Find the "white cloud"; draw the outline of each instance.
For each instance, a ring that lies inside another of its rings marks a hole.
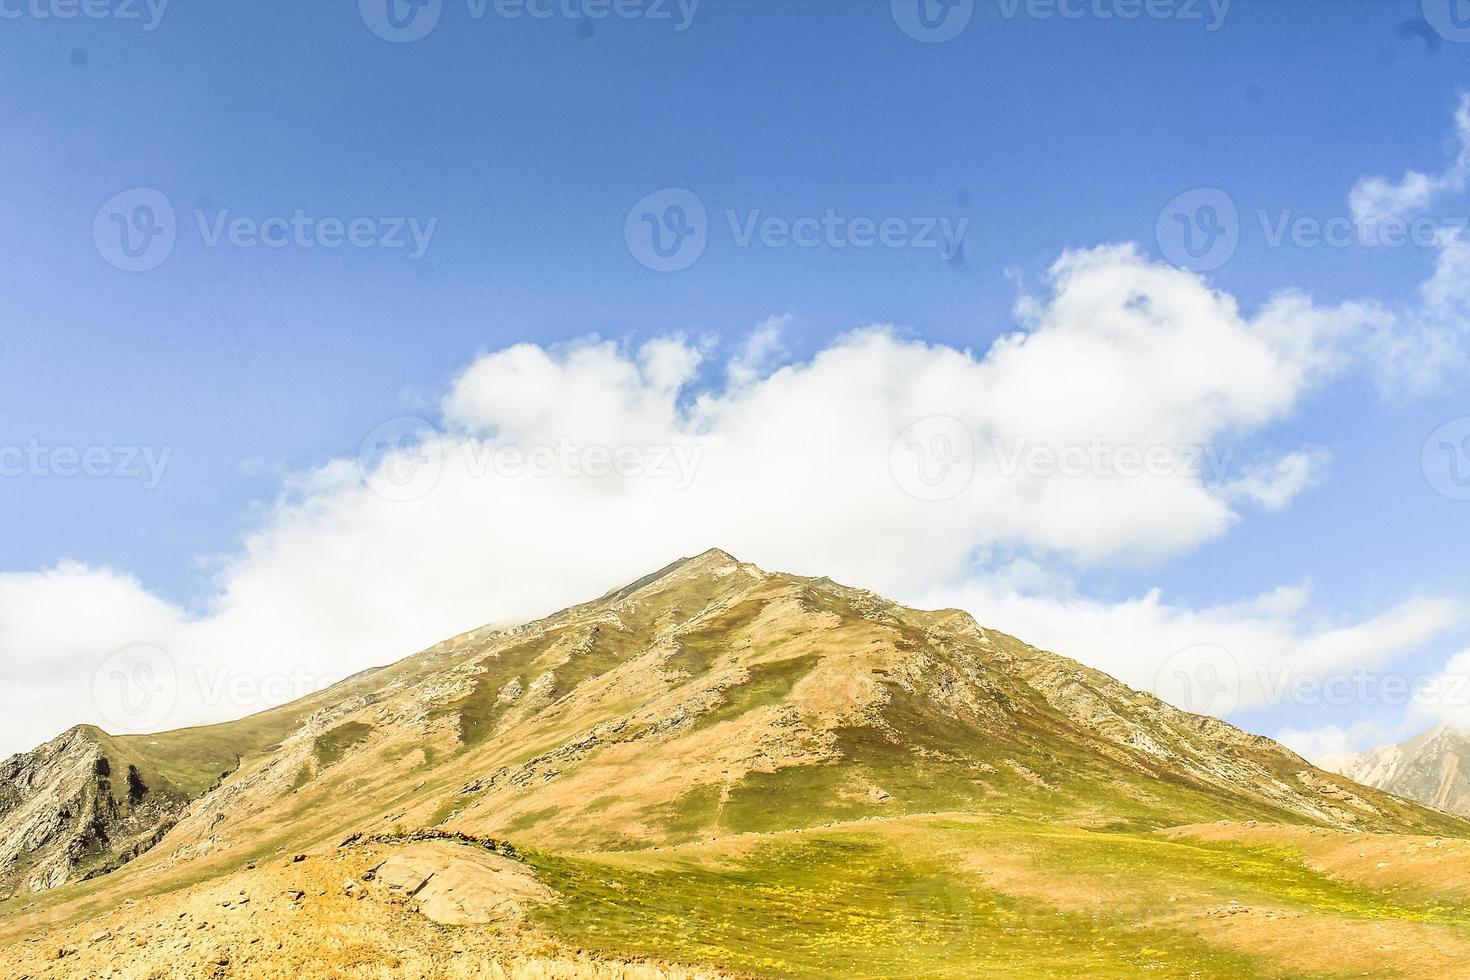
[[[774,367],[781,352],[781,332],[788,327],[793,319],[789,314],[769,318],[757,327],[746,339],[739,353],[732,359],[727,367],[727,377],[731,387],[741,387],[765,377]]]
[[[180,690],[171,725],[237,715],[479,625],[535,617],[715,544],[775,569],[827,575],[911,601],[943,592],[988,622],[1146,685],[1159,657],[1202,636],[1257,655],[1329,666],[1394,651],[1433,631],[1444,611],[1410,604],[1333,634],[1303,628],[1304,600],[1279,592],[1250,606],[1195,611],[1166,605],[1157,594],[1111,606],[1063,596],[1067,566],[1145,561],[1184,552],[1229,530],[1241,498],[1281,508],[1310,481],[1312,453],[1271,454],[1233,482],[1190,459],[1203,446],[1226,462],[1342,366],[1357,316],[1285,296],[1252,318],[1190,273],[1146,262],[1129,246],[1069,252],[1057,263],[1028,330],[1004,338],[982,355],[906,339],[883,327],[853,332],[802,363],[771,364],[779,322],[758,329],[723,386],[699,386],[701,352],[677,337],[655,339],[634,350],[594,339],[549,350],[527,343],[484,355],[467,367],[443,398],[440,430],[420,446],[391,437],[365,479],[354,461],[336,460],[289,480],[284,497],[219,574],[215,600],[192,618],[149,596],[131,579],[69,567],[48,574],[45,603],[18,586],[0,593],[0,650],[8,685],[28,669],[16,652],[53,664],[58,692],[86,690],[98,658],[111,648],[144,641],[167,649],[178,663]],[[930,463],[974,468],[946,499],[927,499],[894,442],[912,423],[933,416],[955,427]],[[24,715],[4,748],[21,748],[88,714],[53,696],[46,711]],[[994,552],[1030,557],[1006,572],[1033,592],[1001,592],[974,561]],[[379,494],[388,475],[427,479],[417,500]],[[58,613],[67,608],[95,610],[84,626]]]
[[[1451,656],[1438,671],[1416,688],[1412,710],[1408,713],[1409,723],[1421,729],[1442,723],[1463,731],[1470,731],[1470,648]]]
[[[1277,739],[1297,750],[1307,758],[1328,768],[1336,768],[1341,756],[1405,741],[1441,724],[1463,732],[1470,732],[1470,648],[1452,655],[1438,669],[1427,675],[1403,676],[1394,679],[1401,682],[1389,689],[1380,678],[1368,690],[1376,693],[1391,692],[1395,697],[1391,707],[1403,707],[1390,719],[1364,719],[1344,726],[1330,725],[1308,729],[1287,728],[1277,734]],[[1406,688],[1409,696],[1407,705],[1401,705],[1397,696]]]
[[[1399,725],[1387,725],[1371,720],[1352,723],[1346,726],[1330,725],[1307,729],[1286,728],[1276,734],[1274,738],[1309,761],[1332,771],[1337,771],[1341,757],[1355,753],[1367,748],[1390,744],[1401,740],[1411,733]]]
[[[1456,153],[1452,162],[1442,173],[1432,176],[1410,170],[1397,182],[1378,176],[1360,179],[1351,190],[1348,200],[1359,225],[1375,226],[1389,219],[1406,219],[1424,211],[1439,195],[1462,192],[1470,181],[1470,93],[1462,96],[1455,114]]]
[[[1413,384],[1428,383],[1459,355],[1470,308],[1470,251],[1446,242],[1416,307],[1398,314],[1373,301],[1324,308],[1300,292],[1282,293],[1251,314],[1194,274],[1147,261],[1129,244],[1066,252],[1015,310],[1022,329],[979,353],[907,339],[895,328],[871,327],[839,338],[805,362],[781,363],[784,316],[762,323],[726,363],[704,371],[707,350],[671,335],[631,349],[595,338],[551,349],[525,343],[476,358],[443,396],[436,430],[418,446],[390,437],[364,477],[356,461],[340,459],[286,478],[283,497],[220,571],[214,600],[196,616],[168,606],[126,575],[65,565],[45,573],[0,575],[0,707],[9,719],[0,752],[25,747],[78,720],[103,720],[84,697],[102,657],[131,643],[156,643],[177,661],[180,687],[171,725],[238,715],[481,624],[531,618],[631,579],[678,556],[717,545],[771,568],[828,575],[908,601],[964,605],[983,621],[1151,688],[1175,651],[1213,644],[1240,666],[1239,703],[1270,701],[1272,677],[1382,663],[1446,629],[1460,614],[1453,601],[1413,599],[1363,621],[1320,626],[1304,588],[1282,588],[1247,602],[1199,609],[1167,603],[1159,592],[1108,604],[1072,594],[1068,576],[1075,567],[1159,561],[1220,538],[1254,506],[1280,511],[1322,476],[1325,453],[1264,441],[1315,390],[1355,363],[1385,367]],[[1353,192],[1354,212],[1376,221],[1467,185],[1470,99],[1457,114],[1462,151],[1444,175],[1362,183]],[[406,475],[416,499],[373,491]],[[224,698],[217,692],[232,679],[246,682]]]
[[[1464,203],[1462,199],[1456,218],[1442,217],[1433,238],[1436,260],[1433,275],[1421,285],[1419,302],[1396,312],[1379,307],[1364,310],[1377,327],[1366,340],[1364,353],[1374,366],[1382,390],[1393,395],[1414,394],[1439,387],[1452,372],[1463,370],[1467,363],[1466,342],[1470,335],[1470,244],[1463,229]],[[1453,160],[1441,174],[1431,176],[1411,171],[1396,183],[1379,176],[1360,180],[1352,189],[1348,198],[1356,222],[1376,241],[1379,229],[1387,222],[1397,223],[1400,233],[1414,221],[1423,219],[1445,196],[1462,195],[1470,185],[1470,92],[1462,96],[1455,115],[1455,150]]]
[[[1256,464],[1248,468],[1242,477],[1226,484],[1223,489],[1229,498],[1253,500],[1268,511],[1281,511],[1304,490],[1320,481],[1331,455],[1323,450],[1296,451],[1268,463]]]
[[[960,607],[973,613],[979,621],[1044,649],[1062,652],[1138,688],[1154,691],[1190,710],[1230,711],[1286,702],[1300,696],[1299,681],[1376,670],[1461,622],[1466,612],[1457,601],[1434,598],[1410,599],[1368,619],[1339,624],[1321,623],[1311,606],[1308,586],[1284,587],[1247,601],[1197,608],[1167,602],[1159,589],[1121,602],[1103,602],[1058,589],[1054,581],[1036,592],[1017,587],[1014,579],[973,581],[934,590],[922,597],[922,605]],[[1215,701],[1189,703],[1189,697],[1203,692],[1175,688],[1171,672],[1177,669],[1190,673],[1207,663],[1210,676],[1188,679],[1221,687]]]
[[[184,620],[178,610],[148,594],[135,578],[105,569],[90,569],[74,563],[63,563],[45,572],[0,574],[0,712],[5,719],[0,728],[0,756],[55,735],[75,723],[107,724],[93,699],[92,676],[115,650],[133,644],[176,638]]]

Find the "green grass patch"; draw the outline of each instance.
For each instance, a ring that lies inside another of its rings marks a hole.
[[[735,718],[749,711],[779,703],[787,697],[796,683],[814,669],[822,658],[820,654],[809,654],[780,661],[753,665],[749,669],[749,678],[745,683],[726,689],[723,693],[724,702],[703,715],[696,721],[696,729],[710,726],[719,722]]]
[[[895,843],[850,833],[788,835],[763,844],[736,864],[726,860],[701,861],[696,853],[649,857],[634,863],[533,855],[530,863],[564,900],[536,911],[536,922],[575,944],[617,955],[645,955],[785,977],[1094,977],[1138,974],[1166,977],[1248,978],[1268,975],[1254,959],[1214,949],[1188,933],[1140,926],[1132,917],[1072,914],[990,892],[952,873],[940,859],[912,854]]]
[[[321,769],[325,769],[344,758],[349,750],[366,740],[373,730],[373,726],[364,722],[351,721],[342,724],[317,737],[313,746],[315,756]]]
[[[1069,873],[1100,877],[1148,880],[1158,886],[1184,891],[1205,891],[1244,903],[1265,902],[1355,918],[1424,922],[1465,927],[1470,924],[1464,905],[1408,888],[1372,889],[1321,873],[1307,866],[1300,850],[1286,846],[1143,835],[1060,833],[1045,840],[1044,867]]]

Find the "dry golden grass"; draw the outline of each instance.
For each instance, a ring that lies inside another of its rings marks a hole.
[[[473,978],[639,980],[723,976],[718,971],[689,969],[652,962],[602,958],[570,948],[506,915],[503,924],[460,928],[438,924],[419,910],[417,901],[370,879],[372,870],[401,852],[422,856],[427,844],[365,846],[248,866],[218,881],[127,904],[87,922],[48,931],[0,947],[0,974],[10,980],[29,977],[62,980],[196,980],[213,977],[270,980],[400,980],[404,978]],[[461,846],[456,861],[474,872],[485,855]],[[524,884],[514,883],[505,895],[524,899]],[[478,897],[489,906],[501,898],[482,890]]]

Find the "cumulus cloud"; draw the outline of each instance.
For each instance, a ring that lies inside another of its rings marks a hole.
[[[1363,363],[1426,385],[1459,355],[1470,312],[1470,251],[1446,239],[1416,307],[1397,313],[1374,300],[1324,307],[1302,292],[1284,292],[1250,313],[1195,274],[1145,260],[1131,244],[1067,251],[1015,308],[1019,328],[980,352],[923,342],[890,325],[854,330],[800,362],[784,357],[785,316],[762,323],[722,363],[708,364],[711,346],[668,335],[633,348],[593,337],[554,348],[526,343],[482,355],[464,368],[429,419],[388,420],[365,440],[362,455],[286,476],[280,498],[219,572],[211,602],[195,613],[171,607],[126,574],[65,564],[46,572],[0,575],[0,689],[7,720],[0,752],[25,748],[74,721],[96,721],[111,730],[148,729],[220,719],[290,699],[362,668],[389,662],[466,629],[538,616],[716,544],[769,568],[828,575],[917,604],[961,606],[996,627],[1179,699],[1160,678],[1234,676],[1225,711],[1278,698],[1280,678],[1380,664],[1447,630],[1461,615],[1453,600],[1418,597],[1362,620],[1323,624],[1303,586],[1202,610],[1169,602],[1157,591],[1110,604],[1077,595],[1069,583],[1077,569],[1158,562],[1218,539],[1256,510],[1285,510],[1324,476],[1328,456],[1314,447],[1274,445],[1272,429],[1344,370]],[[1362,182],[1352,192],[1355,215],[1378,222],[1465,187],[1470,170],[1470,99],[1456,115],[1462,150],[1444,174]],[[167,702],[166,718],[134,711],[99,679],[142,679]],[[1179,651],[1206,651],[1181,669]]]
[[[1345,726],[1330,725],[1307,729],[1285,728],[1275,735],[1276,740],[1287,746],[1307,760],[1328,770],[1337,771],[1345,758],[1366,748],[1390,744],[1403,740],[1413,733],[1401,725],[1389,724],[1370,720],[1351,723]]]
[[[1451,656],[1433,675],[1417,685],[1411,709],[1407,714],[1407,723],[1417,731],[1438,724],[1444,724],[1462,731],[1470,731],[1470,648]]]
[[[1371,700],[1384,700],[1384,694],[1391,695],[1389,707],[1403,708],[1387,718],[1361,720],[1345,725],[1331,724],[1314,728],[1285,728],[1275,737],[1326,768],[1335,768],[1341,756],[1404,741],[1436,726],[1446,726],[1464,732],[1470,732],[1470,648],[1449,657],[1438,669],[1424,675],[1369,675],[1365,687]]]
[[[1278,511],[1283,509],[1302,492],[1319,481],[1330,459],[1330,454],[1323,450],[1295,451],[1275,460],[1250,466],[1239,479],[1233,480],[1225,485],[1225,492],[1232,498],[1252,500],[1268,511]]]
[[[1464,224],[1463,196],[1455,219],[1430,217],[1430,211],[1448,197],[1464,194],[1470,184],[1470,93],[1463,95],[1455,114],[1455,151],[1451,163],[1437,176],[1411,171],[1395,182],[1382,177],[1363,178],[1350,190],[1349,201],[1355,220],[1372,241],[1384,236],[1386,227],[1394,224],[1400,237],[1416,222],[1428,221],[1436,257],[1434,273],[1421,285],[1418,303],[1394,312],[1382,307],[1368,313],[1378,326],[1367,338],[1364,345],[1384,390],[1397,395],[1418,393],[1442,385],[1447,376],[1466,367],[1466,342],[1470,335],[1470,244]]]
[[[1397,182],[1381,176],[1362,178],[1351,190],[1348,200],[1359,225],[1376,226],[1393,219],[1406,219],[1423,212],[1439,195],[1462,192],[1470,181],[1470,93],[1462,96],[1455,114],[1456,153],[1451,163],[1440,174],[1431,175],[1409,170]]]
[[[0,727],[0,754],[23,749],[75,723],[107,724],[110,720],[98,709],[93,694],[94,680],[102,671],[109,656],[122,647],[176,638],[185,620],[179,610],[148,593],[134,577],[105,569],[92,569],[73,563],[65,563],[41,573],[0,573],[0,707],[6,721]]]
[[[769,318],[751,333],[736,356],[732,358],[727,366],[726,375],[731,387],[740,387],[751,383],[765,376],[776,366],[781,350],[781,332],[788,327],[792,319],[789,314]]]
[[[980,353],[924,343],[885,326],[850,332],[805,361],[779,363],[779,320],[762,325],[727,363],[706,371],[706,352],[676,336],[628,347],[594,338],[551,349],[527,343],[479,356],[451,383],[436,419],[392,421],[367,440],[361,460],[337,459],[291,478],[275,508],[220,571],[213,600],[194,616],[167,606],[125,575],[73,567],[0,581],[0,641],[9,692],[41,662],[52,666],[44,710],[6,704],[18,721],[4,748],[19,749],[73,720],[98,720],[108,729],[165,727],[150,715],[120,718],[116,701],[76,703],[115,648],[145,643],[167,650],[170,662],[121,665],[171,679],[169,726],[240,715],[485,623],[537,617],[715,544],[771,568],[832,576],[909,601],[962,605],[990,624],[1091,662],[1145,688],[1173,649],[1205,641],[1315,670],[1393,653],[1434,632],[1451,614],[1440,606],[1410,603],[1372,620],[1324,632],[1305,628],[1305,600],[1285,592],[1239,607],[1193,610],[1167,605],[1157,593],[1109,606],[1069,595],[1065,568],[1148,561],[1185,552],[1224,533],[1254,507],[1283,508],[1312,482],[1315,452],[1262,450],[1256,438],[1345,365],[1360,320],[1352,308],[1321,309],[1299,296],[1280,297],[1252,317],[1191,273],[1147,262],[1129,245],[1066,253],[1057,263],[1026,327]],[[993,564],[999,554],[1030,556],[1003,569]]]
[[[1378,669],[1462,622],[1466,613],[1460,602],[1444,598],[1413,598],[1365,620],[1324,624],[1312,609],[1308,585],[1283,587],[1247,600],[1200,608],[1168,602],[1159,589],[1122,602],[1104,602],[1078,595],[1055,582],[1039,592],[1001,576],[937,589],[925,596],[923,604],[960,607],[972,612],[981,622],[1045,649],[1063,652],[1141,689],[1151,690],[1187,709],[1217,714],[1292,701],[1305,695],[1316,701],[1336,695],[1317,686],[1325,676],[1349,681],[1356,675]]]

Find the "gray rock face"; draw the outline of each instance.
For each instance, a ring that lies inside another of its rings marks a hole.
[[[42,891],[110,871],[147,850],[172,826],[186,802],[171,792],[154,793],[136,770],[110,749],[109,738],[97,729],[79,726],[28,753],[18,754],[0,763],[0,898]]]
[[[1338,772],[1361,783],[1462,816],[1470,816],[1470,737],[1441,724],[1401,744],[1384,746],[1359,753],[1326,757],[1322,761],[1323,768]]]

